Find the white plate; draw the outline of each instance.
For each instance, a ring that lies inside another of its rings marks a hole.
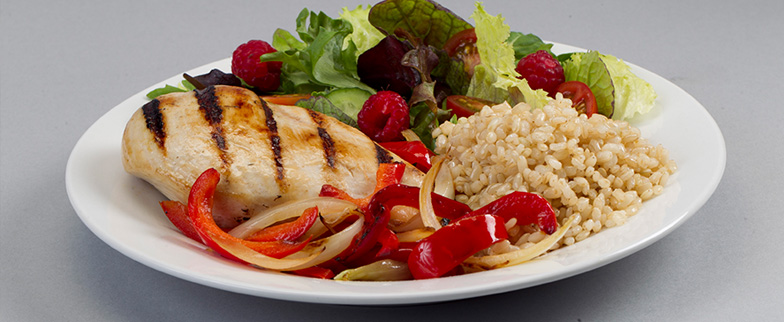
[[[638,251],[660,239],[683,223],[705,203],[717,187],[723,173],[726,159],[725,144],[718,126],[703,106],[683,90],[661,77],[632,64],[633,72],[652,84],[659,95],[655,109],[645,120],[632,122],[655,144],[664,144],[680,169],[671,178],[662,195],[644,203],[638,214],[619,227],[605,230],[586,240],[551,253],[538,260],[518,266],[473,274],[421,281],[385,282],[347,282],[307,278],[254,269],[222,258],[180,234],[162,213],[157,202],[165,198],[150,185],[125,173],[121,164],[120,143],[124,126],[134,111],[147,102],[145,95],[151,89],[179,82],[182,78],[178,75],[150,87],[122,102],[96,121],[83,135],[73,149],[66,168],[66,186],[71,203],[84,224],[107,244],[131,258],[157,270],[193,282],[229,291],[257,296],[303,302],[360,305],[385,305],[423,303],[469,298],[525,288],[569,277],[610,263]],[[188,71],[192,76],[205,73],[214,68],[230,71],[230,60],[226,59]],[[557,44],[554,52],[583,51],[578,48]]]

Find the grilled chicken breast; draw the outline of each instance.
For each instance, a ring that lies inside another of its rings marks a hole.
[[[358,130],[321,113],[297,107],[276,105],[265,102],[254,93],[244,88],[218,85],[208,87],[200,91],[167,94],[151,101],[135,112],[127,124],[122,141],[123,165],[127,172],[148,182],[170,199],[186,203],[191,185],[202,172],[209,168],[216,168],[221,174],[221,180],[216,190],[214,208],[214,216],[219,226],[230,229],[256,212],[287,201],[317,196],[325,183],[344,190],[354,197],[365,197],[374,191],[376,171],[380,163],[403,161],[398,157],[382,148]],[[424,174],[409,163],[403,179],[404,184],[420,186]]]

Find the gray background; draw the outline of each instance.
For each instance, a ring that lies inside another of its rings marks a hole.
[[[383,308],[303,304],[236,294],[198,285],[159,272],[127,258],[98,239],[81,223],[65,195],[64,172],[68,155],[81,134],[104,113],[128,97],[154,83],[200,65],[227,57],[237,45],[251,39],[270,39],[275,27],[294,30],[294,19],[303,6],[335,16],[343,6],[355,7],[357,1],[218,2],[214,1],[136,1],[124,3],[97,1],[1,1],[0,6],[0,175],[0,321],[113,321],[310,320],[333,321],[362,320],[452,320],[647,321],[784,320],[784,281],[782,251],[782,156],[782,111],[784,32],[784,1],[516,1],[512,4],[485,1],[488,13],[503,13],[513,30],[534,33],[545,39],[612,54],[656,72],[686,90],[707,108],[723,132],[727,148],[727,163],[723,179],[712,198],[685,224],[652,246],[621,260],[592,271],[549,284],[503,294],[437,304]],[[473,2],[445,3],[465,19],[472,13]]]

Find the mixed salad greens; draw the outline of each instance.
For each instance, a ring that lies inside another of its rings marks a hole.
[[[378,90],[392,90],[402,95],[409,103],[411,128],[428,147],[433,147],[431,132],[438,123],[454,118],[453,107],[446,104],[448,96],[465,96],[487,103],[508,102],[513,105],[523,101],[535,109],[544,105],[556,94],[533,88],[515,69],[518,61],[529,54],[543,50],[556,57],[563,67],[566,81],[578,81],[586,84],[595,98],[599,113],[615,119],[624,120],[650,111],[657,95],[650,85],[632,73],[628,65],[615,57],[592,51],[556,55],[551,52],[552,44],[546,43],[535,35],[511,31],[501,15],[493,16],[478,2],[471,17],[473,24],[431,0],[387,0],[372,6],[360,6],[354,9],[344,8],[337,18],[303,9],[297,17],[294,33],[279,28],[272,37],[272,46],[278,51],[261,55],[261,62],[282,61],[281,84],[277,91],[259,94],[270,95],[303,94],[296,105],[325,113],[353,126],[357,124],[357,114],[364,101]],[[186,80],[178,86],[169,85],[149,93],[150,99],[168,92],[194,90],[193,84]],[[334,91],[343,94],[330,96]]]

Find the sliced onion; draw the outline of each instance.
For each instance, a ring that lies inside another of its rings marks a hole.
[[[354,237],[360,233],[365,219],[361,217],[356,221],[345,229],[329,237],[311,242],[302,250],[296,253],[280,259],[273,258],[259,253],[234,240],[222,238],[213,238],[214,242],[220,247],[240,259],[248,263],[262,268],[281,271],[290,271],[302,269],[314,266],[333,258],[349,247]]]
[[[433,234],[436,231],[432,228],[428,227],[426,228],[421,228],[410,230],[396,234],[397,238],[398,238],[399,242],[417,242]]]
[[[403,205],[395,205],[390,211],[390,219],[388,226],[393,232],[400,232],[423,227],[421,220],[420,213],[417,208]]]
[[[320,219],[316,221],[312,227],[303,235],[308,236],[320,236],[328,231],[333,231],[332,227],[336,226],[348,218],[354,216],[359,217],[363,217],[363,214],[356,208],[351,208],[338,212],[322,213]]]
[[[356,281],[388,281],[407,280],[414,279],[408,267],[407,263],[388,259],[385,260],[377,261],[373,263],[352,269],[344,270],[334,277],[335,280]]]
[[[292,259],[302,257],[307,257],[309,251],[315,251],[324,250],[311,262],[311,266],[319,264],[331,259],[337,256],[346,249],[347,249],[352,242],[355,236],[361,232],[364,221],[363,216],[343,230],[335,234],[328,237],[311,242],[300,252],[285,257]]]
[[[411,221],[415,217],[419,216],[419,210],[416,208],[403,205],[394,205],[390,210],[390,215],[389,226],[394,227],[403,225]]]
[[[341,216],[346,212],[354,209],[358,206],[348,201],[329,197],[315,197],[306,199],[288,202],[268,209],[255,215],[249,220],[232,229],[228,234],[243,239],[264,228],[286,219],[298,217],[307,209],[316,206],[323,217],[328,217]],[[315,223],[320,224],[320,220]]]
[[[406,141],[421,141],[420,137],[412,130],[410,129],[406,129],[401,132],[403,136]]]
[[[455,190],[454,181],[451,172],[448,167],[442,165],[436,175],[434,187],[433,192],[448,198],[453,199],[455,198]]]
[[[430,227],[436,229],[436,230],[441,228],[441,224],[435,214],[432,204],[431,192],[433,191],[434,181],[445,158],[443,155],[438,155],[431,158],[432,168],[425,174],[420,191],[419,200],[420,216],[425,227]]]
[[[416,229],[420,229],[424,228],[433,229],[431,228],[425,227],[422,221],[422,217],[418,215],[410,220],[410,221],[401,225],[395,226],[390,226],[391,230],[397,233],[404,232]]]
[[[561,239],[570,228],[576,217],[572,216],[557,231],[530,247],[513,251],[507,253],[492,255],[477,257],[470,257],[462,263],[470,268],[475,269],[487,270],[510,266],[517,265],[539,256],[547,251]]]

